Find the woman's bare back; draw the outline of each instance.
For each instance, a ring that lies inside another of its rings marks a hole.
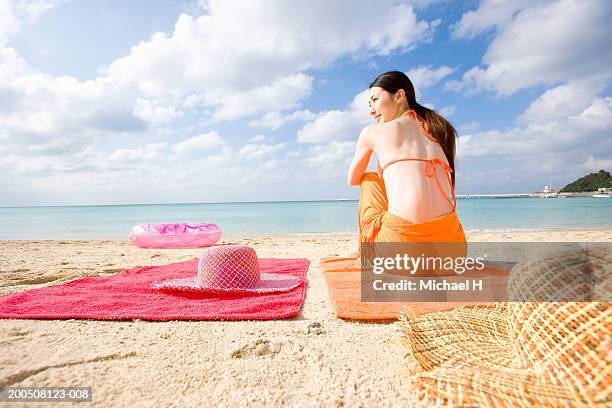
[[[417,160],[395,162],[384,169],[383,175],[389,207],[388,211],[395,215],[412,222],[417,223],[440,217],[454,211],[448,199],[452,191],[443,165],[430,165],[430,173],[433,167],[440,186],[439,188],[434,178],[426,176],[426,161]],[[383,167],[395,160],[413,158],[428,160],[437,158],[448,166],[448,162],[440,145],[426,136],[419,123],[409,116],[403,116],[394,120],[371,127],[374,152],[379,160],[379,164]],[[441,187],[445,195],[440,191]]]

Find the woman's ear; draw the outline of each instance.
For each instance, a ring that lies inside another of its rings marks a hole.
[[[405,91],[403,89],[399,89],[396,93],[396,101],[399,102],[403,95],[405,98]]]

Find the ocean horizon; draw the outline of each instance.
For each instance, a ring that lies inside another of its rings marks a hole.
[[[224,232],[222,239],[286,235],[323,234],[344,234],[357,232],[357,200],[337,199],[331,200],[204,203],[84,205],[14,207],[0,207],[0,239],[126,239],[133,225],[144,223],[206,222],[218,224]],[[505,199],[483,198],[458,199],[457,212],[466,232],[499,232],[553,230],[595,230],[612,228],[612,200],[583,197],[560,199],[512,198]]]

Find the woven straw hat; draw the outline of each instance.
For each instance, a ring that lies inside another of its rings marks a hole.
[[[202,253],[199,260],[197,276],[175,279],[156,281],[151,284],[154,289],[166,290],[200,292],[233,293],[263,293],[286,292],[295,288],[301,283],[298,278],[272,273],[261,273],[259,267],[257,256],[253,248],[241,245],[225,245],[206,248]]]
[[[403,344],[409,348],[421,367],[412,374],[413,383],[419,388],[419,397],[427,402],[457,406],[608,406],[612,400],[612,335],[612,310],[610,302],[521,302],[499,303],[494,307],[462,307],[449,311],[417,316],[406,308],[401,312],[399,326]],[[530,265],[541,273],[542,281],[531,275],[529,281],[540,286],[547,273],[559,273],[559,264],[569,268],[583,267],[592,274],[594,284],[590,290],[597,292],[610,289],[610,250],[605,248],[600,251],[587,251],[588,265],[584,263],[584,258],[569,254],[552,262],[550,258],[543,259],[539,265]],[[596,299],[604,299],[609,293],[594,293]],[[534,287],[524,290],[538,290]]]

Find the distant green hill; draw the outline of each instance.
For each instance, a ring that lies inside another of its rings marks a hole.
[[[582,192],[595,191],[599,188],[612,187],[612,176],[609,172],[602,170],[596,173],[592,173],[580,178],[573,182],[567,185],[560,190],[562,192]]]

